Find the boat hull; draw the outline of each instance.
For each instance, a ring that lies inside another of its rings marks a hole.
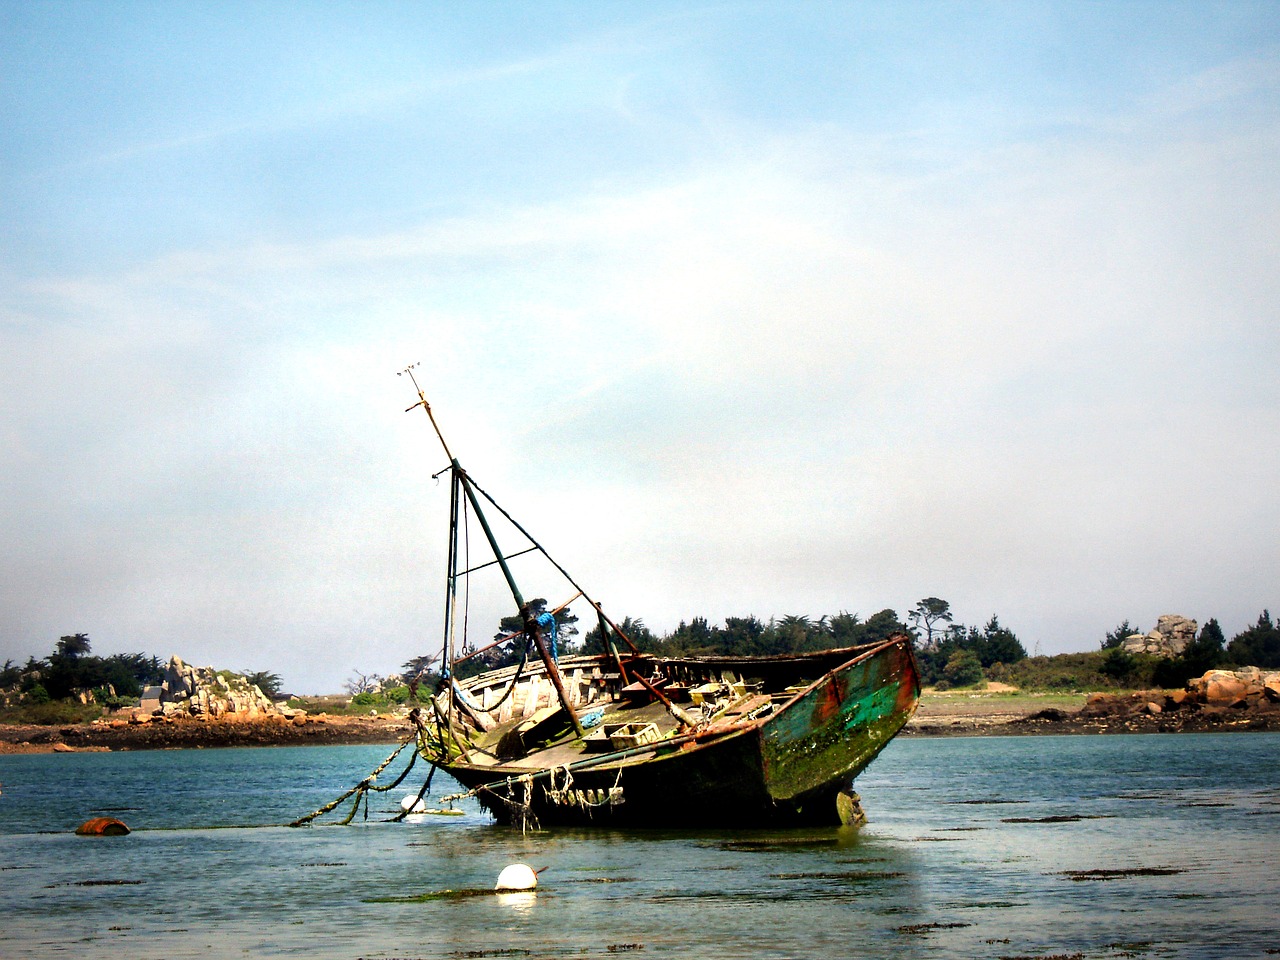
[[[444,762],[436,764],[466,785],[499,822],[551,825],[671,826],[766,826],[841,823],[840,795],[850,790],[853,780],[905,724],[915,710],[920,687],[908,639],[902,637],[857,654],[760,719],[722,723],[648,746],[550,768],[514,761],[497,767]]]

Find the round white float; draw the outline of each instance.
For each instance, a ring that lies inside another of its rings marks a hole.
[[[524,864],[513,864],[504,868],[499,875],[495,889],[501,891],[521,891],[534,889],[537,885],[537,874],[532,868]]]
[[[408,795],[401,800],[400,805],[403,811],[414,813],[422,813],[426,811],[425,803],[415,795]]]

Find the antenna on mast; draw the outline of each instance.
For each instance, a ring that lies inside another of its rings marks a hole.
[[[419,385],[413,372],[414,368],[420,366],[420,361],[406,367],[403,371],[397,372],[397,376],[405,375],[409,376],[420,399],[417,403],[405,409],[406,413],[420,406],[425,410],[448,458],[456,466],[456,461],[450,451],[435,420],[433,413],[423,391]]]

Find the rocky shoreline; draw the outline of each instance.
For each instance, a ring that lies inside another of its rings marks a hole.
[[[351,717],[322,714],[289,718],[273,716],[238,719],[218,718],[164,718],[141,723],[122,720],[58,726],[0,725],[0,754],[240,747],[303,746],[393,743],[410,735],[413,727],[407,718],[395,716]]]
[[[1184,691],[1141,691],[1124,695],[1092,694],[1079,709],[1043,708],[1027,698],[1015,705],[998,697],[972,697],[960,702],[925,696],[918,712],[900,734],[909,737],[1280,731],[1280,673],[1247,668],[1237,671],[1214,670],[1190,682]],[[249,717],[175,714],[101,720],[88,724],[52,726],[0,725],[0,754],[159,749],[364,744],[392,744],[412,734],[411,720],[400,715],[344,716],[295,712],[291,716],[257,714]]]
[[[1089,696],[1082,707],[1074,711],[1057,708],[1027,709],[1020,713],[972,713],[948,715],[923,707],[901,734],[908,736],[1040,735],[1265,731],[1280,731],[1280,672],[1265,672],[1253,666],[1233,671],[1211,670],[1189,682],[1185,689],[1139,691],[1125,695],[1096,693]]]
[[[1280,711],[1254,712],[1212,707],[1194,713],[1156,714],[1135,710],[1122,709],[1106,714],[1093,713],[1088,706],[1077,712],[1049,708],[1021,716],[1005,714],[949,716],[916,716],[898,735],[912,737],[971,736],[1078,735],[1140,733],[1197,733],[1213,732],[1280,731]]]
[[[274,719],[198,721],[182,720],[166,723],[115,727],[90,724],[55,726],[0,725],[0,755],[9,754],[249,747],[392,744],[411,734],[411,724],[400,718],[358,718],[321,716],[299,725]],[[1011,715],[1005,712],[983,714],[916,716],[899,735],[909,737],[1094,735],[1098,734],[1280,731],[1280,711],[1257,714],[1216,707],[1195,713],[1167,715],[1133,712],[1101,715],[1050,708],[1025,715]]]

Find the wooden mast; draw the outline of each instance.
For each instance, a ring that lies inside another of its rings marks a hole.
[[[585,736],[585,732],[570,701],[557,665],[546,646],[535,617],[524,599],[476,496],[466,472],[449,450],[428,403],[412,371],[416,364],[403,371],[409,375],[420,398],[419,402],[406,409],[406,413],[419,406],[425,410],[450,462],[454,482],[460,485],[480,523],[483,531],[510,589],[523,622],[526,640],[534,643],[560,701],[579,738]]]

